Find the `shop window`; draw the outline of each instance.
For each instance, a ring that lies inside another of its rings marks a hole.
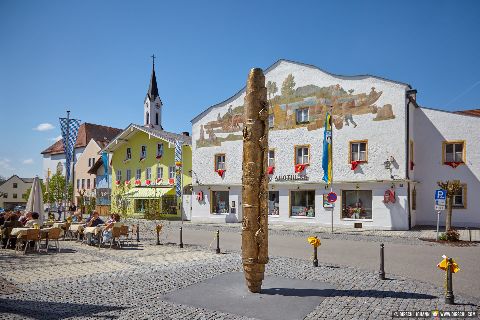
[[[131,179],[131,171],[132,170],[128,169],[126,171],[126,181],[130,181]]]
[[[141,178],[141,169],[137,169],[136,172],[136,180],[140,180]]]
[[[372,219],[372,190],[342,190],[342,218],[351,219]]]
[[[367,162],[368,160],[367,147],[367,141],[351,141],[350,144],[350,163],[355,162]]]
[[[175,166],[170,166],[169,169],[169,179],[174,179],[175,177],[175,168],[176,170]]]
[[[465,161],[465,142],[463,141],[454,141],[448,142],[448,141],[443,143],[443,163],[445,164],[458,163],[456,164],[464,163]]]
[[[303,190],[301,191],[291,191],[290,198],[291,207],[290,210],[291,216],[298,216],[315,217],[315,190]]]
[[[227,191],[212,191],[211,204],[211,213],[213,214],[228,213],[229,211],[229,192]]]
[[[87,187],[87,189],[90,189],[90,179],[86,179]]]
[[[268,118],[268,124],[269,128],[273,128],[274,126],[274,115],[272,114],[270,114]]]
[[[159,166],[157,166],[156,174],[156,178],[159,179],[163,179],[163,167]]]
[[[271,149],[273,150],[269,150],[268,155],[268,166],[274,167],[275,165],[275,150]]]
[[[306,123],[310,122],[309,121],[309,112],[308,108],[301,108],[296,110],[296,120],[297,124]]]
[[[13,195],[14,200],[15,199],[17,198],[17,194],[15,192]]]
[[[144,213],[148,206],[148,199],[135,199],[134,204],[135,208],[135,212],[138,213]]]
[[[221,170],[225,170],[225,154],[216,154],[215,157],[215,171]]]
[[[151,180],[152,176],[151,178],[151,168],[149,167],[150,168],[146,168],[146,180]]]
[[[18,188],[18,184],[17,183],[13,183],[13,188]]]
[[[296,146],[295,149],[295,165],[300,164],[309,164],[309,146]]]
[[[277,216],[279,215],[279,191],[270,191],[268,197],[269,195],[268,210],[268,215]]]
[[[159,158],[163,156],[163,143],[158,143],[157,146],[157,150],[156,157]]]
[[[144,145],[141,146],[140,159],[145,159],[147,155],[147,147]]]
[[[126,160],[130,160],[131,158],[131,149],[129,146],[126,150]]]
[[[453,202],[452,207],[456,209],[466,209],[467,191],[467,186],[466,184],[462,184],[461,187],[461,189],[454,194],[453,198]]]

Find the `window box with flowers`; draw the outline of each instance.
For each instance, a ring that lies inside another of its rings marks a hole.
[[[300,173],[304,171],[309,164],[310,162],[310,151],[309,153],[310,146],[308,145],[302,145],[298,146],[294,146],[294,169],[295,173]]]
[[[456,141],[444,141],[442,147],[442,162],[444,165],[448,165],[454,168],[465,163],[466,154],[465,141],[461,140]]]
[[[349,162],[351,166],[351,170],[355,171],[360,164],[367,163],[368,161],[368,141],[366,140],[359,140],[355,141],[350,141],[349,144]]]
[[[216,154],[214,160],[214,171],[217,172],[218,175],[223,178],[226,171],[225,161],[226,159],[226,155],[224,154]]]

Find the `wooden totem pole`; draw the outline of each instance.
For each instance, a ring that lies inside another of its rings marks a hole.
[[[262,70],[258,68],[253,68],[248,76],[244,110],[245,122],[243,132],[243,168],[242,186],[243,208],[242,237],[242,262],[247,285],[250,291],[254,293],[260,292],[265,269],[265,265],[268,261],[268,180],[267,169],[268,147],[268,113],[267,90],[265,86],[265,77]]]

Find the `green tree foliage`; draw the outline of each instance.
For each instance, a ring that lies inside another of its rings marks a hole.
[[[65,189],[65,176],[56,172],[50,179],[48,185],[48,194],[45,189],[44,196],[44,202],[47,203],[57,204],[63,202]],[[67,201],[71,201],[73,192],[73,185],[69,183],[68,190],[68,197]]]
[[[296,84],[294,80],[294,76],[291,74],[289,74],[285,79],[282,84],[281,92],[283,97],[290,97],[294,95],[294,88]]]
[[[117,186],[116,185],[115,191],[112,195],[111,200],[112,198],[112,212],[116,211],[120,214],[122,218],[124,218],[128,217],[128,209],[130,205],[130,200],[127,194],[129,194],[128,193],[130,189],[130,185],[126,185],[122,183]]]

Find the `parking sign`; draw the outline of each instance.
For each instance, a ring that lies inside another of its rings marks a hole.
[[[435,209],[436,211],[440,211],[445,210],[446,201],[447,191],[445,190],[440,189],[435,191]]]

